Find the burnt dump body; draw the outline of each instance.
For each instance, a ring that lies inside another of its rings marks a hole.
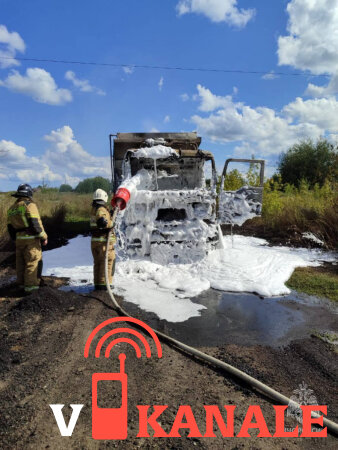
[[[232,192],[221,189],[217,195],[216,187],[218,179],[213,154],[200,149],[201,139],[195,132],[189,133],[119,133],[115,136],[112,157],[112,177],[115,192],[123,184],[146,178],[148,183],[140,185],[132,193],[128,206],[120,215],[119,229],[123,236],[124,248],[128,255],[140,257],[150,256],[152,261],[164,264],[173,262],[180,263],[192,262],[204,257],[207,252],[218,244],[219,236],[219,223],[231,223],[243,214],[244,220],[260,213],[260,204],[255,200],[259,197],[261,186],[257,188],[245,186],[241,191]],[[261,179],[262,184],[264,170],[264,161],[255,161],[262,164]],[[222,186],[226,175],[227,161],[222,178]],[[237,160],[251,163],[255,160]],[[208,181],[205,174],[208,168]]]
[[[190,163],[193,167],[196,164],[198,159],[200,159],[200,163],[207,158],[214,163],[213,155],[209,152],[204,152],[198,149],[201,143],[201,139],[195,132],[190,133],[118,133],[114,139],[113,160],[113,174],[114,192],[124,179],[123,168],[124,162],[128,156],[128,152],[136,150],[140,148],[147,147],[153,140],[153,145],[161,144],[172,148],[176,150],[180,153],[181,159],[180,164],[185,168],[187,172],[191,172],[192,167],[188,167]],[[146,169],[147,163],[144,161],[134,160],[132,163],[132,175],[134,175],[140,167],[138,164],[143,165]],[[171,170],[175,171],[176,166],[175,161],[166,160],[162,165],[170,172]],[[148,161],[148,166],[152,163]],[[177,186],[176,189],[181,188]]]

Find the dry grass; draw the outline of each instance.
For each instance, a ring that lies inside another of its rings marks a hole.
[[[41,216],[45,218],[54,217],[56,221],[59,215],[63,216],[65,221],[76,221],[89,220],[89,216],[92,202],[92,194],[61,193],[55,192],[51,192],[43,193],[39,192],[34,195],[34,198],[39,208]]]
[[[67,193],[49,192],[43,193],[39,192],[34,195],[34,200],[37,204],[44,223],[47,228],[52,228],[56,226],[60,226],[65,223],[70,222],[76,222],[89,221],[89,217],[91,206],[92,194],[83,194]],[[6,235],[7,223],[7,211],[11,204],[15,201],[11,195],[7,193],[0,193],[0,238],[2,238]]]
[[[259,219],[264,226],[268,227],[277,232],[292,230],[293,229],[302,232],[311,232],[317,236],[325,242],[331,247],[337,246],[338,240],[338,195],[336,190],[331,186],[324,185],[323,187],[312,190],[305,188],[297,190],[290,187],[284,191],[274,190],[268,190],[264,193],[263,212],[262,217]]]

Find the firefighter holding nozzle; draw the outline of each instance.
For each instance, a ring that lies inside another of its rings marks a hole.
[[[109,283],[112,284],[115,265],[115,253],[114,246],[116,241],[116,237],[114,233],[111,233],[110,241],[108,243],[108,234],[112,226],[113,226],[111,214],[107,206],[108,195],[103,189],[97,189],[94,193],[90,221],[90,225],[92,237],[91,244],[91,248],[94,261],[94,280],[95,290],[107,290],[105,279],[105,261],[107,245],[108,245],[108,263]]]
[[[41,245],[47,245],[47,235],[44,229],[37,206],[32,199],[33,195],[33,188],[28,184],[21,184],[12,196],[16,198],[15,202],[9,209],[7,213],[7,228],[11,237],[16,243],[16,261],[17,283],[27,293],[40,288],[42,268],[42,254]]]

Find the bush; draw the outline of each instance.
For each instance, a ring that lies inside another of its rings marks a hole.
[[[45,194],[51,193],[55,193],[59,192],[59,189],[55,187],[49,187],[45,185],[46,186],[39,186],[35,189],[32,189],[36,192],[39,192]]]
[[[338,157],[337,148],[325,139],[320,139],[315,143],[310,140],[302,141],[292,147],[285,153],[281,155],[278,168],[283,183],[287,183],[298,187],[307,183],[312,189],[316,184],[323,186],[327,180],[333,183],[338,181]]]
[[[80,182],[75,189],[75,192],[83,194],[86,193],[92,193],[97,189],[102,189],[108,193],[111,191],[111,184],[109,180],[105,178],[101,177],[97,177],[93,178],[88,178]]]
[[[68,184],[62,184],[59,189],[59,192],[72,192],[73,190],[72,186],[71,186]]]
[[[338,196],[334,184],[332,187],[328,181],[321,188],[317,183],[312,190],[305,181],[301,182],[298,188],[288,184],[283,186],[276,180],[269,179],[264,186],[262,217],[255,220],[272,230],[276,234],[284,233],[287,234],[292,229],[296,229],[301,232],[309,231],[313,233],[332,247],[338,244]]]
[[[226,175],[224,183],[224,189],[227,190],[234,191],[239,189],[243,186],[245,185],[245,180],[241,173],[236,169],[233,169]]]

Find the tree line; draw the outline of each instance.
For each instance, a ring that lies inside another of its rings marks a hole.
[[[59,192],[74,192],[82,194],[87,193],[93,193],[97,189],[102,189],[108,192],[111,190],[111,182],[107,179],[99,176],[97,177],[89,178],[85,179],[78,183],[78,185],[73,189],[71,185],[67,184],[63,184],[58,188]]]

